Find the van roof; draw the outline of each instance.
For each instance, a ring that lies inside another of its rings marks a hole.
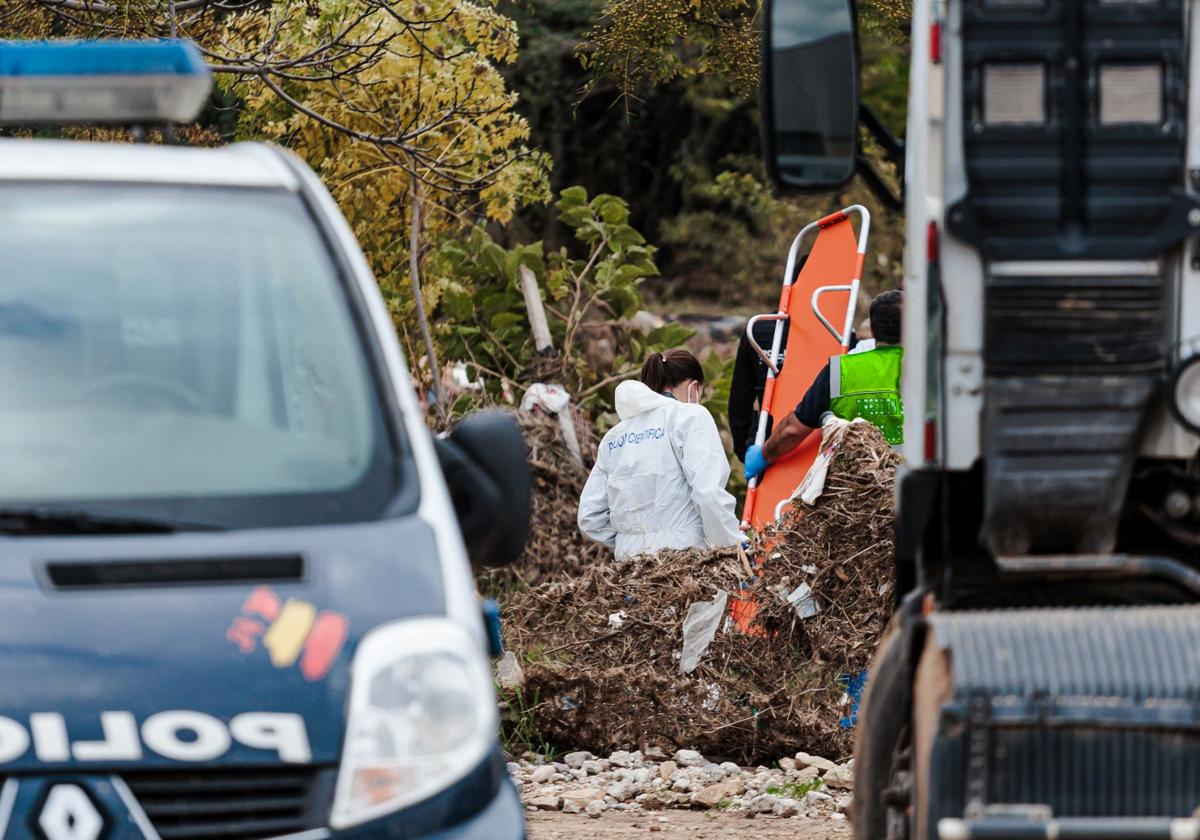
[[[296,175],[278,151],[264,144],[242,143],[215,148],[52,140],[0,139],[0,181],[106,182],[198,185],[298,189],[299,182]]]

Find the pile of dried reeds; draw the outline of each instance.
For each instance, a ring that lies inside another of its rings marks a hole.
[[[528,448],[533,477],[530,540],[521,558],[506,568],[480,572],[479,588],[486,593],[501,596],[512,588],[523,588],[543,582],[550,577],[573,577],[589,566],[610,561],[612,550],[585,537],[577,528],[578,499],[589,473],[589,468],[576,462],[565,444],[556,418],[537,411],[515,413]],[[593,451],[592,434],[577,423],[577,433],[585,451]]]
[[[873,426],[853,423],[835,453],[821,498],[758,537],[751,555],[766,559],[756,571],[735,551],[676,551],[618,561],[607,558],[585,564],[577,575],[513,594],[504,605],[505,644],[520,657],[525,673],[525,685],[507,699],[543,738],[564,747],[603,753],[630,747],[694,748],[708,754],[752,763],[800,749],[826,755],[846,755],[850,740],[841,677],[864,669],[885,622],[892,601],[892,494],[896,457]],[[696,668],[687,675],[679,672],[683,620],[692,604],[712,599],[723,590],[732,604],[738,597],[751,599],[758,609],[749,633],[738,631],[730,618],[724,619]]]
[[[895,472],[900,458],[873,425],[861,420],[844,427],[844,435],[836,445],[822,495],[814,505],[789,508],[780,520],[758,540],[767,556],[766,583],[773,588],[789,588],[806,582],[819,599],[820,612],[797,627],[814,659],[852,671],[866,668],[890,615],[893,602],[894,498]]]

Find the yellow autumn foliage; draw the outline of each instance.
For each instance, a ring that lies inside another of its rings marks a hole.
[[[507,222],[520,205],[548,198],[548,156],[527,147],[530,126],[515,112],[516,95],[508,90],[498,66],[515,60],[518,43],[516,25],[485,0],[292,0],[238,5],[214,0],[178,0],[174,22],[162,0],[77,0],[78,9],[40,0],[5,1],[0,16],[0,37],[161,37],[173,31],[196,42],[213,68],[224,100],[239,113],[234,139],[274,141],[296,153],[320,175],[353,226],[397,315],[406,313],[410,214],[415,181],[422,205],[423,241],[435,240],[484,220]]]

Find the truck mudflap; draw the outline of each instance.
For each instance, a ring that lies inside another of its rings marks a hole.
[[[1009,817],[985,817],[971,820],[943,819],[938,824],[938,840],[1200,840],[1200,819],[1143,818],[1122,818],[1100,819],[1076,818],[1052,819],[1024,819]]]
[[[924,840],[963,838],[1194,838],[1200,800],[1200,606],[1012,610],[932,613],[927,618],[929,630],[915,675],[912,737],[916,780],[915,837]]]

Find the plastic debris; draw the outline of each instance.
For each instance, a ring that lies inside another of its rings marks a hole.
[[[791,496],[791,500],[799,499],[803,504],[811,506],[820,498],[824,491],[830,465],[846,436],[848,429],[854,424],[860,424],[869,422],[861,419],[846,421],[827,412],[822,421],[822,440],[820,452],[802,481]]]
[[[802,583],[786,596],[786,600],[792,605],[800,619],[810,618],[818,614],[820,610],[818,603],[813,595],[812,588],[806,583]]]
[[[700,601],[690,605],[682,625],[683,644],[680,662],[680,673],[689,674],[695,669],[714,638],[718,627],[726,612],[728,593],[720,589],[711,601]]]
[[[840,705],[849,707],[849,712],[840,719],[839,726],[844,729],[853,728],[856,724],[863,691],[865,687],[868,674],[867,669],[854,674],[843,674],[839,681],[845,689]]]
[[[712,711],[717,708],[722,696],[722,693],[719,686],[714,684],[709,684],[701,707],[708,711]]]
[[[509,650],[501,657],[496,666],[496,680],[500,687],[506,689],[513,689],[522,687],[525,682],[525,674],[514,652]]]
[[[567,406],[570,400],[570,396],[563,386],[557,384],[535,383],[527,389],[520,403],[520,410],[527,412],[539,408],[549,414],[556,415]]]

